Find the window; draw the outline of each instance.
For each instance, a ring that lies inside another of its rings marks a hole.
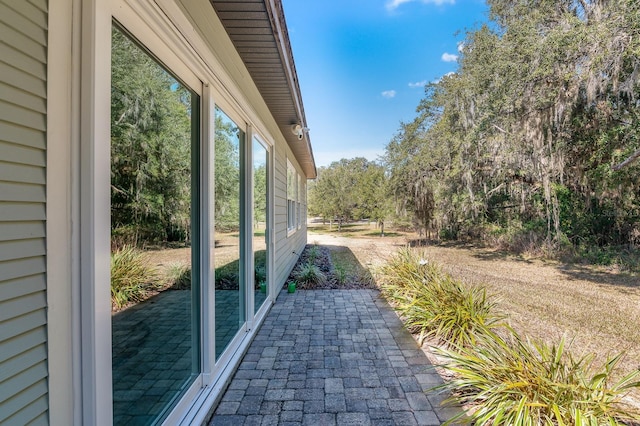
[[[296,206],[297,214],[297,229],[301,228],[303,220],[302,202],[303,192],[303,183],[301,175],[297,174],[297,196],[296,200],[297,204]]]
[[[112,357],[113,424],[148,424],[164,419],[200,374],[201,368],[199,262],[199,133],[200,97],[176,78],[114,24],[112,31],[111,144],[111,252]]]
[[[297,205],[298,199],[298,184],[297,171],[291,162],[287,158],[287,228],[289,232],[295,231],[297,228],[298,219],[297,215],[298,209]]]
[[[244,325],[247,317],[245,304],[247,279],[245,273],[246,259],[243,255],[243,240],[245,236],[245,211],[246,207],[242,201],[244,193],[244,181],[242,177],[244,170],[242,159],[245,151],[245,132],[224,112],[216,106],[215,115],[215,165],[214,170],[215,240],[215,352],[216,360],[219,360]]]

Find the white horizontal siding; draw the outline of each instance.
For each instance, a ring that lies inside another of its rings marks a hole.
[[[46,150],[47,0],[0,0],[0,107],[0,425],[48,424],[48,398],[46,346],[47,338],[46,311],[46,188]]]

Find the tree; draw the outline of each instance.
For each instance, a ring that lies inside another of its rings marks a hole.
[[[111,118],[111,202],[112,232],[134,244],[143,244],[148,241],[188,241],[190,237],[191,217],[191,121],[192,103],[197,98],[168,73],[118,29],[114,28],[112,34],[113,51],[112,63]]]

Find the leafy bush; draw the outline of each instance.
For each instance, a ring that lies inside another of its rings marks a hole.
[[[421,342],[425,337],[434,337],[450,347],[466,347],[476,344],[477,336],[485,334],[488,329],[500,325],[503,317],[495,312],[495,303],[487,297],[485,289],[480,287],[466,287],[459,281],[444,272],[436,265],[423,259],[416,252],[406,249],[394,256],[382,270],[382,291],[402,317],[408,329],[415,333],[419,333]]]
[[[475,347],[459,348],[455,351],[435,349],[447,361],[441,366],[454,373],[455,378],[436,388],[453,392],[449,402],[473,405],[468,419],[479,425],[500,424],[524,426],[532,425],[570,425],[574,426],[591,425],[620,425],[623,420],[639,419],[640,418],[622,403],[622,398],[627,390],[640,385],[637,381],[640,371],[636,370],[614,383],[612,377],[621,355],[608,359],[605,364],[597,368],[593,367],[593,355],[577,358],[565,349],[565,339],[561,340],[557,346],[526,341],[511,329],[507,328],[508,333],[505,338],[488,331]],[[445,424],[461,419],[457,417]]]
[[[133,302],[138,302],[144,299],[149,291],[156,287],[155,281],[157,277],[156,271],[150,266],[144,253],[131,246],[126,245],[111,254],[111,295],[112,305],[119,309]]]
[[[324,274],[318,266],[314,264],[310,261],[302,265],[298,270],[294,272],[294,276],[298,284],[299,288],[304,288],[305,285],[322,285],[326,283],[327,279],[326,275]]]

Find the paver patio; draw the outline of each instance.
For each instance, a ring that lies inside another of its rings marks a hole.
[[[290,294],[282,292],[248,350],[215,411],[208,425],[438,425],[459,411],[454,408],[444,408],[439,405],[445,396],[426,390],[442,382],[440,377],[433,369],[428,359],[388,305],[374,290],[307,290]]]

